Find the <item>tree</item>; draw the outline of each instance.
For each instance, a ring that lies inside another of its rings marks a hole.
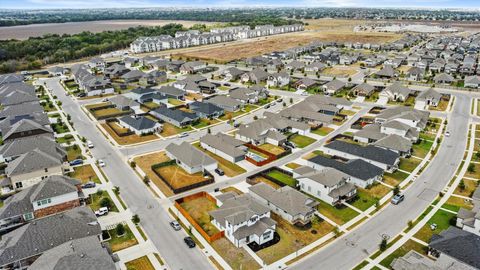
[[[400,193],[400,187],[397,185],[396,185],[393,190],[393,194],[396,195]]]
[[[132,216],[132,222],[137,225],[138,224],[140,223],[140,217],[136,214]]]
[[[148,186],[150,185],[150,178],[149,180],[148,176],[146,176],[143,178],[143,182]]]
[[[124,225],[122,223],[118,223],[120,224],[117,224],[115,229],[117,236],[120,236],[124,235],[126,230],[125,229]]]
[[[130,164],[131,168],[136,168],[136,162],[135,161],[131,161]]]
[[[468,172],[470,173],[474,173],[475,171],[475,165],[472,163],[470,163],[467,169]]]
[[[256,115],[254,115],[253,118],[253,120],[258,120],[258,116]]]
[[[291,99],[289,101],[291,105],[293,102],[293,98],[289,98]]]
[[[120,193],[120,187],[116,186],[114,186],[113,190],[116,195],[119,195]]]
[[[382,252],[386,250],[387,248],[387,240],[384,238],[383,237],[379,245],[380,252],[381,250]]]
[[[209,128],[211,127],[207,128],[207,133],[210,134],[211,134],[211,129]]]
[[[462,179],[459,184],[458,186],[461,191],[464,191],[466,187],[465,184],[464,180]]]
[[[100,204],[101,207],[105,207],[109,209],[111,208],[113,204],[110,198],[106,197],[105,197],[101,199]]]

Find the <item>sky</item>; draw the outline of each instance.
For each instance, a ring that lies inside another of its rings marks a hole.
[[[220,7],[224,8],[229,7],[260,7],[264,6],[279,7],[287,6],[306,7],[401,7],[436,8],[456,8],[480,10],[480,0],[383,0],[379,1],[365,0],[299,0],[295,1],[289,0],[116,0],[19,0],[0,0],[0,8],[17,9],[40,9],[63,8],[117,8],[140,7]]]

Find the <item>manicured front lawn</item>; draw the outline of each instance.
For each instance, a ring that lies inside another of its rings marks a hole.
[[[363,212],[375,204],[378,199],[375,198],[369,194],[366,190],[361,188],[357,188],[357,199],[353,202],[350,204]]]
[[[400,160],[399,169],[406,171],[411,172],[421,163],[421,160],[413,157],[409,158],[401,158]]]
[[[89,205],[92,210],[95,211],[102,207],[100,203],[102,200],[102,199],[106,198],[110,200],[111,204],[111,206],[109,210],[111,212],[118,212],[118,210],[114,203],[113,202],[109,194],[105,191],[101,191],[101,195],[97,194],[100,192],[95,193],[90,195],[91,202]]]
[[[197,123],[192,126],[194,128],[198,129],[203,128],[217,123],[220,121],[213,119],[207,119],[201,118]]]
[[[216,209],[217,207],[215,203],[211,201],[204,197],[200,197],[192,200],[189,200],[185,202],[181,203],[181,205],[205,232],[210,236],[215,234],[219,232],[219,231],[211,222],[210,216],[208,212]]]
[[[237,117],[242,115],[246,113],[247,112],[240,110],[236,110],[238,111],[232,112],[225,111],[225,114],[219,118],[222,120],[229,120]]]
[[[473,207],[473,205],[471,201],[463,198],[452,196],[451,196],[443,206],[441,207],[452,211],[458,212],[460,208],[472,209]]]
[[[463,182],[465,186],[464,189],[460,189],[460,188],[458,185],[454,192],[454,194],[455,194],[467,197],[472,197],[473,193],[476,189],[479,183],[478,181],[463,179]]]
[[[426,156],[432,146],[433,142],[431,141],[421,140],[419,143],[415,144],[413,144],[412,148],[413,152],[412,155],[418,157],[422,158]]]
[[[293,170],[298,168],[302,166],[301,165],[293,162],[286,164],[285,166]]]
[[[476,163],[469,163],[474,165],[472,166],[473,170],[474,171],[470,171],[468,169],[464,176],[465,177],[473,178],[478,179],[480,179],[480,164]]]
[[[325,221],[320,221],[320,219],[316,218],[312,222],[312,227],[309,229],[302,230],[289,223],[285,220],[275,214],[272,214],[272,218],[277,222],[277,228],[276,232],[280,235],[280,241],[276,244],[258,251],[257,254],[262,260],[268,264],[270,264],[284,257],[289,254],[293,253],[297,250],[304,247],[325,235],[334,230],[334,227]]]
[[[172,98],[168,98],[168,103],[170,103],[172,105],[176,106],[183,105],[184,103],[183,101],[176,99]]]
[[[75,179],[79,180],[83,183],[86,183],[92,181],[100,185],[100,181],[98,177],[90,164],[87,165],[74,167],[74,172],[70,173],[69,176]]]
[[[147,256],[146,255],[125,263],[125,265],[127,268],[127,270],[155,270],[154,266],[153,265]]]
[[[116,229],[112,229],[108,231],[112,239],[108,240],[108,241],[111,247],[113,253],[130,247],[135,245],[139,243],[138,242],[137,240],[130,229],[128,225],[124,225],[125,229],[125,233],[122,235],[118,235],[117,236]]]
[[[397,170],[393,173],[384,173],[383,180],[384,183],[389,184],[387,185],[395,186],[404,180],[409,176],[409,174]]]
[[[402,257],[406,254],[411,250],[415,250],[421,254],[426,255],[426,253],[427,247],[422,245],[419,243],[412,240],[407,240],[402,246],[393,252],[383,260],[379,263],[383,266],[389,268],[394,259]]]
[[[416,238],[423,241],[428,243],[430,240],[433,234],[438,234],[444,230],[449,229],[447,228],[451,226],[450,224],[450,220],[456,216],[455,214],[441,210],[438,210],[427,223],[427,224],[418,231],[414,236]],[[438,227],[434,230],[431,229],[430,225],[435,223]]]
[[[323,127],[313,130],[311,130],[311,132],[320,136],[325,136],[327,135],[333,131],[334,131],[334,129],[329,127]]]
[[[320,200],[318,200],[320,204],[317,208],[320,213],[325,216],[329,219],[338,224],[341,225],[347,222],[356,217],[356,216],[360,214],[356,211],[348,207],[343,205],[338,208],[324,202]]]
[[[233,245],[229,240],[223,237],[210,244],[224,260],[229,264],[231,268],[235,270],[254,269],[260,269],[261,267],[251,256],[244,248],[238,248]]]
[[[431,133],[421,132],[419,138],[420,136],[420,139],[433,141],[435,139],[436,135],[436,134]]]
[[[80,147],[77,145],[74,145],[66,147],[67,155],[67,160],[70,161],[77,159],[84,159],[84,157],[82,156]]]
[[[73,141],[74,141],[74,139],[73,135],[69,134],[65,135],[66,136],[56,138],[56,142],[60,144],[67,143],[67,144]]]
[[[62,122],[60,123],[55,123],[51,125],[52,128],[56,134],[60,134],[65,133],[69,131],[68,127]]]
[[[295,179],[291,176],[277,170],[273,170],[267,173],[268,176],[273,178],[284,184],[292,187],[296,187],[297,181],[296,179]]]
[[[315,139],[302,135],[296,134],[291,136],[290,135],[289,141],[293,142],[297,147],[302,148],[303,148],[315,142],[316,141]]]

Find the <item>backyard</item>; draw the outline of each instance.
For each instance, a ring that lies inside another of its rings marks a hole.
[[[177,127],[169,123],[165,123],[167,122],[163,123],[163,128],[161,133],[159,134],[163,137],[167,137],[179,134],[179,133],[191,131],[192,129],[190,126],[184,127],[183,128]]]
[[[208,212],[216,209],[217,207],[215,203],[205,197],[199,197],[194,199],[186,201],[181,203],[181,207],[187,211],[188,213],[203,230],[210,236],[211,236],[219,232],[219,231],[211,222],[210,216]]]
[[[112,123],[113,129],[110,125],[106,124],[101,124],[101,125],[105,130],[115,141],[116,142],[121,145],[126,145],[146,142],[154,140],[159,138],[157,135],[153,134],[141,136],[137,135],[138,134],[133,134],[125,136],[120,136],[117,134],[121,134],[128,131],[128,129],[123,128],[117,124],[116,123]],[[117,131],[114,130],[117,129]]]
[[[95,118],[99,119],[100,118],[102,119],[114,117],[126,114],[129,112],[122,111],[116,108],[107,108],[103,109],[90,111]]]
[[[292,187],[295,188],[297,184],[297,180],[293,178],[293,177],[278,170],[274,169],[270,171],[266,174],[266,175],[284,184]]]
[[[293,135],[289,137],[289,141],[294,143],[297,146],[295,147],[303,148],[315,142],[316,140],[310,137],[302,135],[296,134]]]
[[[286,151],[285,150],[283,147],[282,147],[267,143],[263,144],[258,146],[259,148],[268,152],[274,155],[279,155]]]
[[[194,144],[197,148],[208,155],[214,159],[218,162],[218,167],[224,171],[225,175],[229,177],[233,177],[243,173],[247,171],[241,167],[240,166],[225,159],[211,152],[204,149],[197,143],[195,144]]]
[[[168,187],[166,183],[159,178],[159,177],[151,168],[152,165],[171,160],[166,156],[165,152],[161,151],[162,152],[157,152],[145,155],[139,156],[134,158],[134,161],[136,164],[146,175],[161,191],[165,196],[169,196],[173,195],[172,190]]]
[[[158,168],[154,169],[155,172],[162,176],[162,177],[169,185],[175,189],[181,188],[202,182],[207,180],[203,175],[203,173],[199,172],[192,174],[190,174],[178,165],[176,163],[171,165],[165,166]]]

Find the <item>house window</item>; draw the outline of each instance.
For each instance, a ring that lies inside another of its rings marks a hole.
[[[33,219],[34,218],[33,213],[30,212],[30,213],[25,214],[24,216],[24,220],[28,221],[29,220]]]
[[[317,194],[317,196],[321,196],[321,193],[318,189]]]
[[[51,199],[49,197],[48,199],[44,199],[44,200],[37,201],[37,206],[41,206],[44,205],[49,204],[51,203]]]
[[[45,172],[48,172],[48,168],[45,168]]]
[[[17,189],[20,188],[24,187],[23,186],[22,182],[18,182],[15,184]]]
[[[269,238],[271,234],[271,232],[269,231],[264,233],[263,232],[262,238],[265,239]]]

